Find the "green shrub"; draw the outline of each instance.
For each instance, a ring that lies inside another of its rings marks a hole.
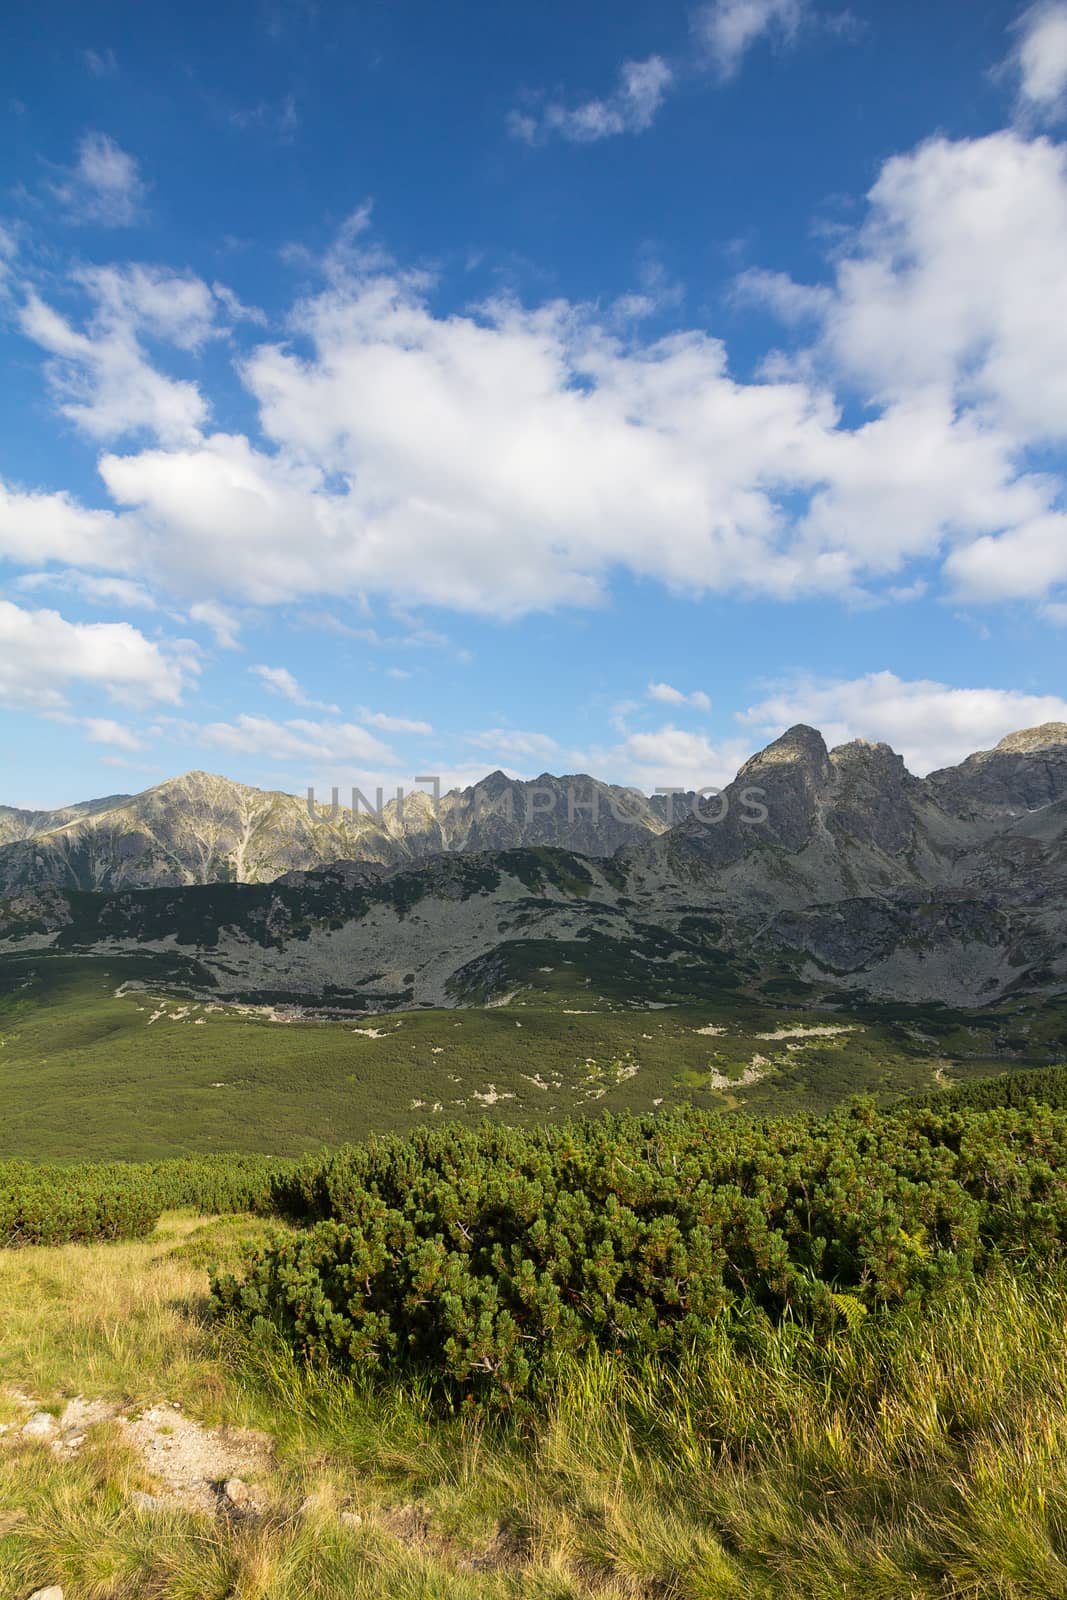
[[[39,1245],[137,1238],[152,1231],[161,1211],[154,1185],[131,1175],[137,1170],[119,1164],[71,1169],[35,1168],[23,1163],[0,1163],[0,1246]]]
[[[276,1190],[297,1167],[298,1163],[268,1157],[233,1154],[183,1158],[138,1166],[130,1170],[145,1174],[145,1180],[154,1184],[162,1209],[190,1208],[205,1214],[248,1212],[262,1215],[273,1214],[277,1207]]]
[[[1061,1065],[1042,1069],[1009,1072],[990,1078],[923,1095],[907,1101],[908,1106],[926,1106],[935,1110],[968,1109],[982,1110],[1006,1107],[1024,1108],[1031,1100],[1067,1111],[1067,1066]]]
[[[38,1166],[23,1162],[0,1163],[0,1247],[105,1241],[141,1237],[152,1231],[163,1209],[190,1208],[206,1214],[242,1212],[269,1214],[275,1210],[275,1188],[295,1165],[262,1157],[221,1155],[142,1164],[119,1163],[68,1167]]]
[[[986,1272],[996,1260],[1055,1256],[1067,1237],[1067,1114],[1033,1104],[1024,1111],[880,1113],[863,1103],[829,1118],[759,1123],[685,1110],[668,1118],[613,1118],[535,1130],[448,1128],[381,1140],[296,1166],[275,1185],[277,1207],[310,1227],[248,1253],[243,1279],[223,1276],[213,1286],[216,1310],[249,1326],[270,1325],[306,1356],[368,1373],[416,1371],[445,1393],[507,1406],[550,1383],[553,1360],[600,1347],[636,1360],[701,1348],[724,1312],[743,1307],[777,1319],[848,1323],[867,1310],[922,1299]]]

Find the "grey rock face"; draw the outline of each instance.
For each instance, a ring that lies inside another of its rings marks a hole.
[[[1007,736],[991,751],[977,752],[956,767],[932,773],[926,780],[928,792],[951,814],[962,818],[998,821],[1018,817],[1056,801],[1067,793],[1067,724],[1051,723]]]

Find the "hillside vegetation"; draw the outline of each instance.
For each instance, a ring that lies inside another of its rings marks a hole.
[[[586,1113],[667,1110],[689,1101],[712,1110],[742,1109],[760,1114],[828,1110],[856,1092],[883,1096],[928,1090],[1021,1066],[1057,1060],[1065,1030],[1065,1005],[1024,1000],[972,1013],[934,1006],[861,1007],[825,1012],[757,1001],[732,993],[667,1005],[626,1005],[605,971],[591,982],[577,965],[537,957],[507,1006],[400,1012],[381,1017],[318,1015],[281,1004],[239,1007],[158,991],[155,962],[30,958],[0,961],[0,1158],[156,1161],[168,1156],[239,1151],[287,1156],[380,1133],[408,1131],[422,1123],[490,1120],[525,1126]]]
[[[1064,1070],[1031,1076],[1023,1106],[851,1107],[828,1118],[726,1119],[688,1110],[665,1119],[617,1118],[535,1131],[438,1129],[298,1162],[206,1160],[111,1170],[5,1168],[0,1188],[94,1194],[104,1243],[0,1249],[0,1593],[21,1600],[40,1584],[61,1583],[66,1600],[624,1600],[821,1600],[971,1597],[1036,1600],[1067,1594],[1067,1402],[1062,1351],[1067,1322]],[[138,1193],[156,1205],[249,1205],[274,1217],[123,1216],[124,1196]]]

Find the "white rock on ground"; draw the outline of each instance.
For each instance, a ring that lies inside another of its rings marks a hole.
[[[45,1411],[38,1411],[33,1414],[20,1430],[22,1436],[28,1438],[49,1438],[58,1431],[58,1424],[55,1417]]]
[[[240,1474],[254,1476],[269,1469],[273,1443],[266,1435],[249,1430],[203,1427],[171,1405],[161,1404],[149,1408],[138,1417],[120,1423],[125,1438],[136,1448],[149,1472],[160,1481],[168,1501],[194,1509],[216,1512],[220,1509],[250,1515],[255,1496]],[[239,1497],[247,1497],[247,1505],[239,1504]],[[221,1497],[217,1486],[224,1485]]]

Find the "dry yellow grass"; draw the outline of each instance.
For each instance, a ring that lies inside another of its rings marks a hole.
[[[686,1372],[621,1373],[607,1361],[578,1369],[550,1415],[525,1436],[464,1418],[436,1418],[417,1392],[365,1393],[328,1375],[302,1371],[282,1351],[228,1344],[206,1320],[207,1265],[261,1224],[168,1217],[152,1239],[127,1245],[0,1253],[0,1383],[57,1409],[74,1393],[109,1400],[129,1411],[175,1399],[207,1428],[226,1423],[266,1428],[277,1451],[260,1484],[264,1514],[244,1521],[134,1499],[160,1490],[116,1422],[94,1427],[73,1457],[9,1432],[0,1446],[0,1596],[20,1600],[41,1583],[61,1583],[68,1600],[562,1600],[984,1600],[1043,1600],[1067,1595],[1067,1287],[1059,1279],[1025,1285],[1006,1279],[923,1317],[903,1315],[818,1343],[798,1328],[754,1328],[746,1353],[730,1339]],[[9,1396],[3,1416],[26,1415]]]

